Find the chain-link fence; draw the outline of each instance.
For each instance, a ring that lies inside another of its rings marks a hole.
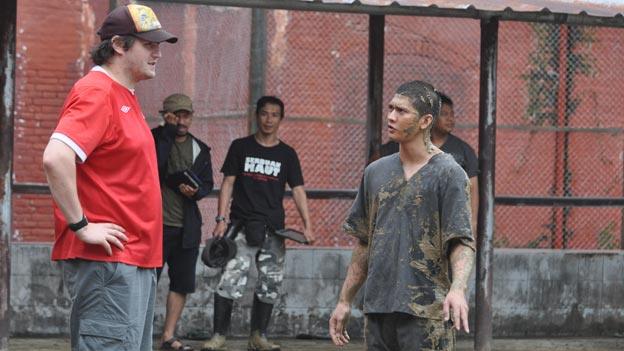
[[[624,130],[622,126],[622,91],[616,78],[624,71],[624,64],[621,59],[624,30],[609,28],[508,22],[501,25],[499,55],[497,160],[497,195],[532,197],[624,197],[623,173]],[[609,207],[557,207],[517,208],[504,206],[497,208],[497,228],[496,237],[498,245],[509,247],[530,247],[604,249],[621,248],[622,226],[622,209]]]
[[[248,134],[247,119],[249,104],[249,73],[251,30],[251,9],[241,8],[192,5],[144,1],[143,3],[153,8],[163,23],[167,23],[167,29],[179,37],[179,41],[174,45],[160,45],[163,53],[158,65],[157,79],[141,82],[137,90],[143,110],[151,127],[163,122],[160,112],[163,99],[170,94],[180,92],[189,95],[193,101],[194,115],[191,132],[210,146],[215,186],[220,187],[222,180],[222,175],[219,171],[231,142]],[[209,237],[214,227],[213,219],[217,213],[217,197],[209,197],[200,201],[200,209],[204,218],[203,237]]]
[[[252,9],[144,1],[158,13],[161,21],[181,39],[176,45],[163,45],[157,79],[141,83],[136,90],[151,127],[162,121],[159,111],[166,96],[177,91],[192,96],[196,113],[191,131],[211,147],[216,187],[221,185],[220,168],[231,141],[249,134],[250,80],[261,79],[264,93],[279,96],[286,104],[286,117],[280,129],[280,137],[298,151],[308,189],[336,190],[357,188],[366,162],[366,122],[369,16],[359,14],[263,10],[265,28],[252,28]],[[624,72],[624,37],[621,29],[508,22],[501,22],[499,34],[497,96],[496,195],[519,197],[624,197],[624,129],[622,125],[622,89],[618,79]],[[457,124],[454,133],[478,150],[478,129],[480,22],[470,19],[386,16],[384,67],[384,103],[388,102],[399,83],[415,79],[428,81],[453,99]],[[622,247],[624,210],[611,207],[538,207],[505,205],[496,207],[495,243],[497,247],[608,249]],[[309,205],[319,246],[350,246],[354,240],[342,233],[341,225],[352,201],[348,199],[310,199]],[[202,201],[201,208],[205,220],[204,237],[212,232],[217,198],[212,197]],[[252,33],[261,29],[265,34],[263,57],[252,57]],[[287,225],[302,228],[292,200],[286,200]],[[262,62],[264,77],[250,77],[251,62]]]
[[[384,70],[384,102],[389,102],[398,86],[402,83],[411,80],[421,80],[429,82],[439,90],[450,96],[453,101],[458,135],[464,138],[464,131],[475,131],[472,139],[465,139],[476,151],[478,130],[479,75],[480,28],[479,21],[467,19],[394,16],[386,16]]]
[[[263,78],[264,94],[279,96],[285,103],[286,118],[280,128],[280,138],[295,148],[301,161],[307,189],[353,189],[357,187],[365,162],[367,63],[365,59],[368,46],[368,16],[271,10],[262,12],[266,21],[265,32],[266,57],[251,57],[252,9],[161,3],[147,1],[165,22],[176,23],[170,30],[179,34],[180,42],[173,46],[164,45],[158,74],[169,77],[165,86],[162,80],[149,81],[139,87],[138,92],[151,126],[161,121],[158,111],[165,96],[176,91],[185,92],[194,99],[195,116],[191,131],[211,147],[216,187],[221,185],[222,176],[219,171],[231,141],[248,134],[248,108],[254,103],[250,101],[250,61],[255,60],[264,64],[266,74]],[[352,200],[322,200],[310,199],[309,205],[319,246],[349,246],[354,242],[339,229]],[[214,226],[212,219],[217,211],[217,199],[212,197],[202,201],[200,206],[205,222],[203,229],[204,238],[209,236]],[[301,228],[302,224],[293,201],[288,199],[285,203],[288,226]]]
[[[266,12],[267,24],[267,52],[266,93],[280,96],[286,104],[287,118],[279,131],[281,138],[297,150],[303,169],[307,189],[353,189],[357,187],[365,164],[367,68],[366,53],[368,49],[368,16],[362,15],[288,11],[275,10]],[[341,227],[352,200],[309,200],[310,212],[318,240],[317,246],[347,246],[353,241],[342,233]],[[288,226],[301,227],[294,201],[286,201],[287,222]]]
[[[621,93],[611,78],[624,68],[618,59],[620,30],[511,22],[505,22],[500,25],[498,73],[497,196],[542,197],[622,197],[622,159],[623,141],[618,102]],[[297,150],[303,166],[307,189],[356,189],[365,163],[368,16],[364,15],[268,10],[264,12],[266,23],[266,57],[258,58],[265,63],[264,93],[280,96],[286,103],[287,118],[282,126],[281,138]],[[480,28],[479,21],[468,19],[387,16],[385,33],[384,102],[389,101],[396,87],[405,80],[418,79],[429,81],[454,99],[457,128],[455,133],[477,150],[478,125]],[[239,98],[233,109],[220,105],[224,99],[207,99],[211,111],[225,111],[238,113],[235,132],[224,135],[222,128],[232,128],[232,119],[225,120],[216,112],[198,120],[200,132],[213,148],[215,171],[219,168],[230,140],[248,133],[243,120],[248,103],[250,10],[185,5],[187,13],[195,7],[197,21],[185,25],[204,29],[202,48],[194,50],[194,60],[202,63],[195,72],[197,82],[215,81],[214,75],[237,71],[240,79],[219,81],[195,92],[196,98],[210,96],[216,92]],[[606,207],[583,208],[499,206],[496,211],[496,246],[501,247],[616,248],[621,246],[622,215],[620,210]],[[343,246],[353,242],[340,229],[350,203],[349,199],[310,200],[314,224],[321,246]],[[219,42],[219,29],[213,29],[214,23],[224,23],[240,44],[235,51],[213,50]],[[286,201],[288,225],[301,227],[293,201]],[[213,198],[204,204],[205,217],[212,218],[216,202]]]
[[[624,63],[619,59],[624,49],[621,29],[509,22],[502,22],[499,31],[497,98],[496,196],[523,197],[623,197],[623,172],[624,130],[622,126],[622,94],[616,79],[624,68]],[[440,18],[387,17],[384,97],[388,100],[397,85],[409,78],[429,81],[453,98],[457,125],[455,133],[478,150],[479,49],[480,30],[478,21]],[[608,249],[621,248],[623,211],[619,208],[605,207],[530,207],[519,206],[497,206],[496,214],[495,243],[497,247],[518,247]]]

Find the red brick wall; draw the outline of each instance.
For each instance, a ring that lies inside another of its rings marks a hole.
[[[15,104],[14,159],[13,166],[15,183],[45,183],[41,159],[43,150],[56,123],[59,111],[66,95],[73,84],[90,66],[88,53],[95,40],[95,27],[107,10],[107,2],[94,0],[88,1],[55,1],[32,0],[18,2],[17,17],[16,60],[16,89]],[[53,239],[53,223],[50,197],[37,195],[17,195],[13,196],[13,222],[14,230],[12,239],[18,241],[49,241]]]
[[[52,241],[54,237],[53,230],[54,226],[53,213],[53,201],[51,197],[44,195],[22,194],[15,194],[13,197],[13,228],[12,241],[22,241],[41,242]]]

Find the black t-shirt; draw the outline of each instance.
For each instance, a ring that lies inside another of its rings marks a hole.
[[[477,157],[472,147],[462,140],[452,134],[448,134],[447,139],[440,149],[445,152],[451,154],[455,160],[464,170],[467,174],[469,178],[476,177],[479,173]]]
[[[304,184],[300,163],[297,155],[294,149],[281,141],[274,147],[264,147],[258,143],[253,135],[232,141],[221,171],[226,176],[236,176],[233,191],[233,197],[230,214],[231,220],[256,221],[261,221],[275,229],[283,229],[285,216],[283,205],[283,200],[286,182],[292,188]]]
[[[381,145],[379,152],[380,154],[379,158],[384,157],[399,152],[399,144],[396,142],[392,141],[388,141],[387,143]]]
[[[459,138],[452,134],[448,134],[447,139],[444,144],[440,148],[441,150],[452,155],[455,160],[464,170],[470,178],[477,176],[479,173],[477,156],[471,146]],[[399,151],[399,144],[390,140],[389,142],[380,146],[380,157],[388,156]]]

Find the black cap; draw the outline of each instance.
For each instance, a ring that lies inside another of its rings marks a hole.
[[[118,7],[111,11],[104,21],[97,34],[99,35],[101,40],[109,39],[116,35],[130,35],[152,42],[160,43],[166,41],[170,43],[175,43],[178,39],[172,34],[164,30],[161,25],[152,9],[143,5],[132,4]]]

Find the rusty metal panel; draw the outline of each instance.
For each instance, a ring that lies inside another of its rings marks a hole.
[[[474,0],[470,1],[460,0],[442,0],[438,1],[426,0],[322,0],[323,3],[332,4],[354,4],[358,3],[371,6],[388,6],[427,7],[437,7],[441,9],[455,9],[459,10],[468,9],[473,9],[481,11],[493,11],[497,12],[501,11],[510,10],[516,12],[546,12],[569,14],[585,14],[593,16],[608,17],[612,17],[624,14],[624,5],[623,1],[607,0],[516,0],[511,1],[487,0]],[[306,2],[319,2],[312,0],[299,0]]]
[[[485,18],[496,16],[503,20],[590,25],[620,27],[624,26],[624,2],[617,0],[512,0],[508,1],[488,0],[442,0],[438,1],[428,0],[151,0],[159,2],[197,4],[221,6],[310,11],[362,13],[377,15],[410,15],[444,17]]]

